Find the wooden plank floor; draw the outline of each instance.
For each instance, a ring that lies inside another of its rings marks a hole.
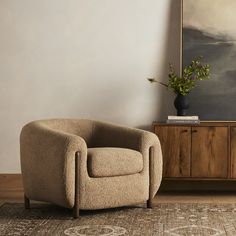
[[[163,203],[236,203],[236,187],[234,182],[226,182],[218,183],[210,182],[205,184],[201,182],[198,186],[188,182],[184,183],[184,187],[189,189],[192,187],[195,191],[179,191],[181,188],[178,187],[178,183],[181,181],[176,182],[167,182],[167,187],[171,188],[171,191],[163,191],[164,188],[161,188],[154,200],[154,204]],[[22,178],[20,174],[0,174],[0,205],[6,202],[23,202],[23,191]],[[213,189],[220,189],[224,191],[216,191]],[[212,191],[201,191],[201,189],[208,190]],[[232,191],[226,191],[226,189],[230,189]],[[167,189],[164,183],[163,187]],[[213,184],[216,187],[212,188]],[[200,190],[196,191],[198,189]]]
[[[229,192],[206,192],[202,193],[180,192],[169,192],[167,193],[158,193],[154,200],[154,205],[155,205],[159,203],[236,203],[236,191],[235,193]],[[23,199],[22,192],[18,193],[15,193],[4,197],[0,197],[0,205],[1,205],[6,202],[22,202],[23,204]]]

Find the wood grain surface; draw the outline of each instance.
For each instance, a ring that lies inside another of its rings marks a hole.
[[[230,147],[231,151],[231,177],[235,179],[236,179],[236,127],[232,127],[231,130],[230,137],[231,141],[230,143],[231,149]]]
[[[163,157],[163,177],[190,177],[190,163],[191,141],[191,127],[171,127],[169,126],[165,127],[155,126],[155,132],[159,138],[162,147]]]
[[[227,178],[228,174],[228,127],[193,127],[192,130],[192,177],[200,177],[205,178],[203,177],[216,178]]]
[[[0,174],[0,197],[1,199],[18,198],[22,198],[23,200],[23,189],[22,178],[21,174]]]
[[[236,121],[230,121],[229,122],[223,121],[219,122],[213,121],[206,121],[199,124],[172,124],[153,122],[154,131],[159,138],[161,143],[163,154],[164,171],[163,175],[164,179],[190,179],[205,180],[209,179],[216,180],[236,180]]]

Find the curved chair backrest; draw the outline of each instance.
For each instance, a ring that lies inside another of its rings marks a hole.
[[[60,131],[72,134],[77,135],[83,138],[85,141],[88,147],[91,147],[92,143],[93,123],[93,121],[84,119],[49,119],[47,120],[42,120],[34,121],[34,122],[47,127],[51,129]]]

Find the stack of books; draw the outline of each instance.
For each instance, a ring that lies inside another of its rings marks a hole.
[[[199,124],[200,122],[199,117],[197,116],[168,116],[167,123],[172,124]]]

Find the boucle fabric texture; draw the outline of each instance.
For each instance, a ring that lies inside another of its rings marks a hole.
[[[74,207],[75,195],[75,188],[79,189],[79,205],[80,209],[97,209],[114,207],[135,204],[142,202],[154,197],[160,185],[162,173],[162,156],[160,144],[156,135],[150,132],[141,130],[98,121],[69,119],[53,119],[47,120],[34,121],[24,126],[20,135],[21,165],[25,195],[30,199],[51,202],[58,205],[70,208]],[[137,173],[126,175],[99,177],[93,177],[89,175],[88,168],[88,150],[91,148],[105,148],[103,147],[121,148],[130,149],[139,152],[142,157],[142,169]],[[75,158],[77,154],[79,158],[78,170],[79,180],[78,186],[75,186]],[[149,159],[149,153],[152,149],[152,154]]]
[[[94,177],[105,177],[129,175],[141,172],[143,168],[143,161],[142,154],[139,152],[134,150],[123,148],[88,148],[88,168],[89,176]]]

